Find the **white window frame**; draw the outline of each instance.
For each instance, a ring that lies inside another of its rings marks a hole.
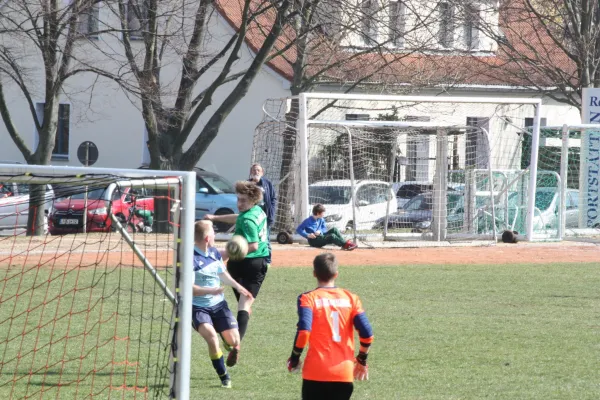
[[[406,2],[403,0],[396,0],[388,2],[389,24],[389,38],[392,44],[393,45],[399,48],[405,47],[405,35],[407,12]]]
[[[438,13],[439,23],[438,38],[438,42],[443,49],[452,48],[454,44],[455,22],[455,11],[453,6],[451,2],[443,1],[438,4]]]
[[[78,15],[77,28],[77,32],[79,37],[91,39],[98,39],[99,35],[98,31],[100,23],[100,3],[95,3],[90,6],[87,10],[82,12]],[[81,17],[86,17],[87,21],[81,21]],[[89,23],[95,19],[95,24],[91,24]],[[86,29],[82,29],[84,26]]]
[[[136,3],[138,7],[145,7],[145,2],[142,0],[128,0],[126,4],[125,10],[126,12],[125,17],[127,21],[127,27],[129,35],[129,39],[136,41],[144,39],[143,32],[145,27],[143,23],[137,17],[134,12],[130,11],[130,7],[132,7],[131,3],[134,2]],[[130,26],[130,14],[133,14],[135,19],[136,19],[140,26],[138,30],[132,30]]]
[[[53,149],[53,152],[51,158],[54,161],[69,161],[70,157],[70,149],[72,141],[72,124],[73,106],[71,102],[59,102],[59,108],[61,105],[65,105],[69,106],[69,119],[67,124],[69,133],[69,144],[67,147],[67,154],[55,154]],[[46,101],[41,100],[37,101],[34,101],[36,112],[37,117],[39,122],[43,123],[43,113],[45,102]],[[34,149],[39,145],[39,132],[36,127],[34,121],[33,125],[34,139]],[[58,133],[58,125],[57,127],[57,135]]]

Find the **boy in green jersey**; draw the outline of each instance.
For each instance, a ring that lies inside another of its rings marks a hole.
[[[240,340],[244,337],[248,324],[252,305],[258,294],[267,272],[267,259],[269,255],[267,231],[267,216],[259,205],[262,199],[262,190],[252,182],[240,181],[235,184],[239,214],[221,215],[206,215],[205,218],[217,222],[235,223],[235,230],[234,234],[243,236],[248,241],[248,254],[243,260],[237,261],[229,260],[227,264],[228,271],[231,276],[252,294],[253,298],[248,298],[234,289],[234,293],[238,301],[238,312],[237,317]],[[236,346],[230,352],[227,358],[227,366],[233,366],[238,362],[240,346]]]

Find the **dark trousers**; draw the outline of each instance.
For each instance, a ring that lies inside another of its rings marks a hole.
[[[329,244],[334,244],[338,246],[342,246],[345,245],[346,241],[341,234],[337,228],[331,228],[325,233],[313,239],[308,239],[308,242],[311,247],[321,248],[322,247]]]
[[[350,399],[353,391],[353,382],[325,382],[319,381],[303,380],[302,389],[302,400],[346,400]]]

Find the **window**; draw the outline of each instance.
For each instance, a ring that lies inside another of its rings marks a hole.
[[[58,112],[57,131],[56,130],[55,144],[52,155],[52,159],[68,159],[69,153],[70,118],[70,104],[59,104]],[[44,116],[44,107],[45,103],[36,103],[36,113],[40,124],[43,124]]]
[[[346,114],[345,117],[346,120],[351,121],[366,121],[370,120],[370,115],[368,114]]]
[[[466,158],[465,162],[467,167],[474,167],[479,169],[488,168],[489,164],[489,158],[490,152],[489,145],[484,135],[480,129],[467,129],[466,142]],[[489,118],[479,117],[467,117],[466,126],[472,127],[483,128],[489,131]]]
[[[369,45],[374,43],[376,38],[376,8],[377,4],[376,0],[362,0],[361,7],[361,21],[362,37],[364,44]]]
[[[77,30],[79,34],[83,37],[92,38],[98,38],[99,4],[97,3],[90,6],[81,12],[78,17]]]
[[[404,1],[391,1],[389,4],[389,38],[393,45],[400,47],[404,47],[405,44],[404,37],[406,25],[406,5]]]
[[[534,118],[525,118],[524,122],[525,126],[525,128],[532,128],[534,123]],[[540,118],[540,126],[542,127],[547,125],[547,118]]]
[[[439,33],[438,40],[441,46],[447,48],[452,47],[454,40],[454,10],[451,4],[447,2],[442,2],[438,4],[439,26]]]
[[[126,14],[129,37],[132,40],[139,40],[143,39],[143,33],[146,26],[147,12],[145,5],[146,4],[144,0],[128,0],[126,10]]]
[[[429,181],[430,147],[430,136],[426,133],[424,134],[410,135],[407,141],[407,155],[408,163],[406,166],[406,176],[405,180],[410,181]],[[424,122],[428,122],[432,119],[428,116],[406,116],[405,121]]]
[[[480,13],[479,9],[476,5],[472,4],[467,4],[464,9],[464,14],[465,22],[463,27],[464,31],[463,35],[464,37],[464,45],[467,50],[471,50],[478,49],[479,45],[479,25]]]

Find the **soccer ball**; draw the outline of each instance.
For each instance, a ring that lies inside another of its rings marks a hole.
[[[228,254],[230,260],[234,261],[238,261],[243,260],[246,256],[248,252],[248,243],[244,237],[240,235],[235,235],[226,243],[226,250]]]

